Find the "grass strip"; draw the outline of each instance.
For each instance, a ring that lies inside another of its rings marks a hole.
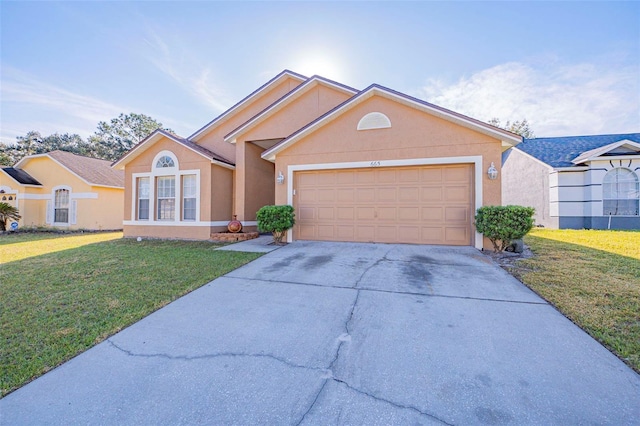
[[[35,239],[28,235],[30,256],[5,263],[7,251],[0,251],[3,258],[0,275],[0,392],[4,395],[32,380],[181,296],[256,258],[261,254],[213,250],[221,245],[208,242],[145,240],[141,242],[129,239],[112,239],[100,242],[93,242],[98,233],[81,236]],[[51,251],[49,245],[53,241],[71,245],[64,250]],[[13,243],[0,245],[0,249],[22,244],[17,237]],[[43,254],[37,255],[39,249]]]

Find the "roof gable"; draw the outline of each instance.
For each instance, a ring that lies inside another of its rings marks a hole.
[[[246,132],[253,128],[283,108],[310,91],[311,89],[320,85],[332,88],[350,95],[355,95],[359,90],[325,78],[320,76],[314,75],[308,79],[303,83],[276,101],[225,136],[224,140],[231,143],[235,143],[236,138]]]
[[[25,171],[21,169],[10,167],[0,169],[7,175],[19,184],[22,185],[41,186],[43,185]]]
[[[213,163],[229,169],[236,169],[233,162],[199,145],[192,141],[172,134],[161,129],[157,129],[131,149],[122,157],[112,164],[112,168],[123,170],[126,165],[152,146],[161,139],[165,138],[188,148],[192,151],[205,158]]]
[[[262,154],[262,158],[274,162],[277,154],[299,140],[332,121],[357,105],[374,96],[381,96],[391,100],[433,115],[490,136],[502,141],[504,145],[513,146],[521,142],[522,138],[518,135],[466,116],[379,85],[373,84],[359,93],[300,129]]]
[[[227,110],[188,137],[187,139],[196,141],[207,133],[215,126],[237,112],[271,88],[276,86],[289,78],[297,80],[301,82],[307,80],[307,77],[289,70],[284,70],[266,83],[244,98]]]
[[[612,143],[599,148],[592,149],[583,153],[572,161],[575,165],[591,161],[602,156],[613,156],[636,155],[640,155],[640,143],[627,140],[623,140],[621,141]]]
[[[32,159],[46,157],[50,159],[87,184],[93,186],[98,186],[120,188],[124,188],[124,173],[111,168],[111,162],[109,161],[77,155],[66,151],[55,150],[48,153],[28,156],[20,160],[15,166],[15,168],[23,168]]]
[[[555,168],[568,167],[576,167],[575,160],[585,161],[580,159],[585,154],[591,152],[590,156],[602,147],[606,153],[608,145],[612,147],[620,142],[629,142],[640,143],[640,133],[630,133],[628,134],[620,134],[598,135],[543,138],[526,139],[516,148],[547,164]]]

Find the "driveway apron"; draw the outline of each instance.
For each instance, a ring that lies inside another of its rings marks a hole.
[[[639,424],[640,415],[640,377],[556,310],[473,248],[347,243],[295,242],[272,252],[192,292],[0,400],[0,424],[324,424]]]

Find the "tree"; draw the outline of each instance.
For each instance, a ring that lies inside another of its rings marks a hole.
[[[7,203],[0,202],[0,232],[6,231],[6,227],[7,221],[12,220],[18,220],[22,217],[17,213],[19,213],[18,209],[14,207]]]
[[[143,114],[131,113],[127,115],[122,114],[108,122],[99,122],[97,130],[87,141],[77,134],[60,134],[56,133],[44,137],[37,131],[30,131],[24,136],[17,136],[15,144],[11,145],[0,143],[0,165],[10,166],[16,163],[25,156],[45,153],[56,150],[61,150],[80,155],[114,161],[119,158],[136,144],[158,128],[162,128],[162,124],[150,117]],[[174,133],[169,128],[164,130]]]
[[[507,121],[503,126],[499,118],[493,118],[487,122],[492,125],[522,136],[528,139],[535,137],[534,131],[530,128],[530,124],[528,122],[526,118],[521,121],[515,121],[513,122]]]
[[[139,142],[148,136],[152,132],[164,126],[159,122],[150,117],[143,114],[130,113],[129,115],[122,114],[108,122],[99,122],[97,130],[94,135],[90,136],[88,141],[90,146],[95,150],[95,154],[100,158],[111,160],[117,160]],[[164,130],[172,132],[169,128]]]
[[[43,137],[38,131],[30,131],[24,136],[17,136],[15,145],[0,144],[0,163],[6,165],[13,165],[25,156],[37,154],[41,154],[56,150],[61,150],[85,155],[84,153],[88,151],[88,145],[78,134],[59,134],[57,133]]]

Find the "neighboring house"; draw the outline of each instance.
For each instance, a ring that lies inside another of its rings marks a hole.
[[[158,129],[114,163],[113,167],[125,172],[124,234],[128,237],[143,236],[169,238],[209,239],[211,233],[223,230],[235,214],[248,230],[256,229],[256,211],[266,204],[292,204],[296,211],[296,224],[288,239],[404,243],[487,246],[473,226],[474,211],[482,205],[501,205],[501,179],[490,180],[487,173],[492,162],[499,170],[502,151],[521,142],[521,137],[485,123],[375,84],[361,91],[318,76],[308,78],[290,71],[284,71],[186,139]]]
[[[502,173],[503,177],[503,204],[516,204],[534,207],[536,211],[536,224],[551,228],[590,229],[640,229],[640,133],[527,139],[517,146],[506,151],[503,155]]]
[[[97,159],[89,158],[62,151],[53,151],[48,153],[28,156],[19,161],[15,166],[0,169],[0,201],[8,202],[18,208],[22,217],[19,222],[20,226],[47,226],[70,229],[107,230],[122,229],[124,194],[124,173],[111,168],[111,162]]]

